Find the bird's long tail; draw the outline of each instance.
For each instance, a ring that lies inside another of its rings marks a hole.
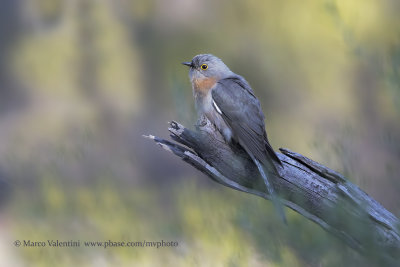
[[[277,195],[275,193],[273,186],[270,181],[269,182],[268,175],[265,173],[263,165],[256,159],[254,157],[253,159],[263,179],[266,186],[272,202],[279,215],[284,223],[287,225],[287,222],[285,214],[283,208],[283,206]]]

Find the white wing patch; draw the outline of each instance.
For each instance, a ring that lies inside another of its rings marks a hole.
[[[215,102],[216,101],[212,100],[213,101],[213,105],[217,111],[218,113],[222,115],[222,112]]]

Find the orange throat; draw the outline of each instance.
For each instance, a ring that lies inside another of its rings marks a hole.
[[[193,82],[194,90],[196,94],[203,96],[207,95],[207,94],[215,84],[216,83],[216,79],[214,78],[204,78],[200,79],[194,79]]]

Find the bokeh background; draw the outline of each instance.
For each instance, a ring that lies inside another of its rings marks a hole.
[[[0,215],[0,266],[108,266],[331,266],[368,264],[356,253],[300,215],[287,210],[289,225],[284,228],[268,201],[220,186],[141,136],[148,133],[167,138],[167,121],[176,120],[188,126],[193,125],[196,119],[187,69],[179,64],[200,53],[212,53],[223,59],[232,70],[246,77],[262,102],[270,141],[274,148],[285,147],[305,155],[344,174],[396,215],[400,216],[400,47],[400,2],[395,0],[297,0],[277,1],[203,0],[2,0],[0,12],[0,192],[2,207]],[[178,241],[176,248],[15,248],[14,240],[46,241],[49,239],[91,241]]]

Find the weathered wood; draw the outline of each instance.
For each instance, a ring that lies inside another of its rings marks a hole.
[[[400,263],[400,221],[376,201],[340,174],[302,155],[286,149],[280,149],[282,153],[277,153],[283,163],[283,167],[277,166],[281,179],[275,178],[272,182],[283,204],[318,224],[327,231],[341,239],[348,245],[365,255],[381,263],[394,266]],[[171,122],[169,130],[175,143],[152,136],[147,136],[167,150],[173,153],[205,174],[215,181],[231,188],[269,199],[265,186],[254,164],[241,147],[226,144],[222,136],[206,118],[202,117],[198,122],[195,131],[189,130],[175,122]]]

